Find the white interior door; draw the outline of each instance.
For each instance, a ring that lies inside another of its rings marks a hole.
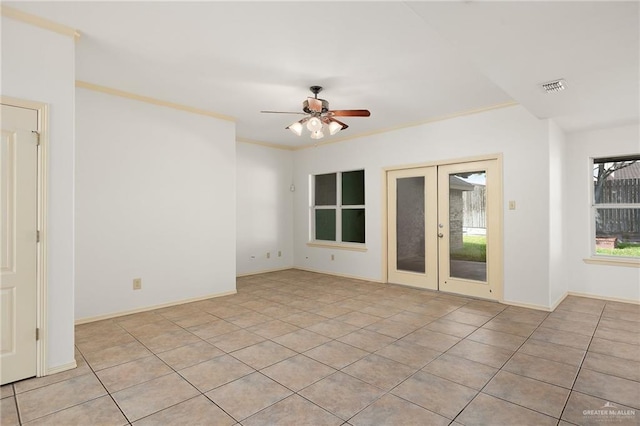
[[[501,174],[497,159],[397,170],[387,172],[387,216],[388,220],[387,281],[392,283],[443,291],[496,300],[500,300],[502,296],[502,215]]]
[[[481,161],[439,166],[438,171],[439,289],[443,291],[496,300],[501,298],[502,281],[501,252],[501,180],[496,160]]]
[[[437,172],[436,167],[419,168],[391,171],[387,173],[388,223],[388,282],[435,290],[438,284],[436,223],[437,219]]]
[[[37,288],[36,278],[37,234],[37,136],[32,131],[37,130],[38,113],[34,110],[10,106],[3,104],[1,112],[0,189],[0,209],[1,213],[0,238],[1,287],[0,292],[0,382],[4,384],[36,375],[37,359],[36,342]]]

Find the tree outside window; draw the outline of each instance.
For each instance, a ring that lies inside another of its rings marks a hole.
[[[593,198],[592,209],[595,232],[595,254],[600,255],[635,257],[640,257],[640,155],[610,158],[597,158],[593,160]]]

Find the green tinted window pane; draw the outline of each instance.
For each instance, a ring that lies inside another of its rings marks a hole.
[[[317,240],[336,241],[336,209],[319,209],[315,211],[315,239]]]
[[[344,242],[365,243],[365,209],[342,209],[342,241]]]
[[[336,173],[330,173],[332,174],[315,175],[315,206],[337,205],[337,197],[336,193],[337,189],[336,180]]]
[[[364,170],[348,172],[342,173],[342,205],[365,205],[364,186]]]

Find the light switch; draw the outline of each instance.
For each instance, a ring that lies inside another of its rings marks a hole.
[[[515,210],[516,208],[516,201],[512,200],[510,200],[509,203],[509,210]]]

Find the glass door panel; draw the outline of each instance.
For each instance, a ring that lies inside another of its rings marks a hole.
[[[486,269],[486,253],[487,249],[486,228],[486,171],[461,172],[449,174],[449,268],[451,277],[486,282],[487,278]]]
[[[425,245],[425,176],[398,178],[396,182],[397,199],[396,204],[396,231],[397,239],[396,243],[397,253],[397,259],[396,266],[398,270],[422,273],[426,273]]]
[[[501,258],[501,178],[496,159],[483,161],[438,166],[438,172],[439,286],[439,290],[489,299],[499,299],[502,287]]]
[[[387,175],[388,254],[388,281],[393,283],[432,289],[437,289],[437,239],[435,228],[437,213],[437,171],[435,167],[421,168],[391,171]]]

